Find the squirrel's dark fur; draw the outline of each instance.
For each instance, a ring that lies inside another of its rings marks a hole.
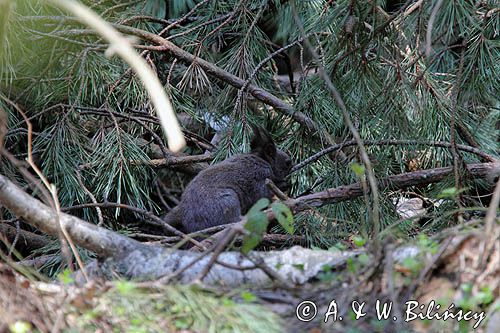
[[[254,128],[254,134],[251,144],[251,152],[247,154],[237,154],[217,164],[211,166],[199,173],[188,185],[182,195],[179,205],[165,216],[164,220],[171,225],[180,226],[182,231],[189,233],[215,226],[236,222],[242,217],[255,202],[264,197],[271,198],[272,193],[266,184],[266,178],[271,179],[281,190],[285,190],[289,187],[285,178],[291,168],[292,162],[289,156],[281,150],[277,149],[270,135],[265,130]]]

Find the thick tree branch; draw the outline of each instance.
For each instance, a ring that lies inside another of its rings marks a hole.
[[[86,222],[76,217],[62,213],[60,215],[60,223],[66,230],[76,244],[94,252],[99,256],[104,257],[109,257],[146,245],[119,234]],[[42,231],[48,234],[57,236],[59,232],[59,226],[57,223],[56,213],[38,200],[30,196],[4,176],[0,174],[0,203],[18,217]]]
[[[285,202],[294,212],[297,212],[309,209],[352,199],[363,195],[362,187],[360,183],[355,183],[303,196],[295,199],[291,199]],[[420,186],[438,182],[442,180],[453,172],[453,167],[444,167],[432,169],[422,170],[395,175],[378,180],[378,187],[380,190],[397,189],[403,189],[412,186]],[[491,181],[500,175],[500,161],[493,163],[485,163],[471,164],[467,165],[470,175],[476,178],[486,178]]]
[[[91,224],[72,216],[60,213],[60,222],[76,244],[95,252],[102,258],[106,259],[101,267],[109,274],[113,271],[125,277],[144,280],[155,279],[172,274],[183,267],[191,264],[199,254],[187,251],[167,249],[159,246],[149,246],[114,232]],[[343,264],[347,258],[357,254],[353,252],[335,254],[325,251],[292,249],[287,250],[253,254],[260,256],[268,267],[280,267],[276,273],[283,279],[288,279],[296,283],[304,283],[321,271],[325,264],[335,266]],[[57,235],[59,228],[55,212],[23,191],[4,176],[0,174],[0,203],[19,217],[48,234]],[[223,252],[217,260],[228,265],[215,264],[203,281],[208,284],[223,283],[227,285],[239,285],[249,280],[256,285],[269,283],[269,276],[259,268],[238,270],[230,267],[237,266],[246,267],[253,264],[237,252]],[[296,212],[345,200],[362,195],[361,185],[357,183],[289,200],[285,202]],[[439,181],[452,172],[452,168],[448,167],[407,173],[380,179],[380,189],[390,189],[427,184]],[[500,163],[469,164],[469,171],[473,177],[494,178],[500,174]],[[179,276],[181,282],[189,282],[196,278],[208,263],[209,258],[205,257]],[[296,270],[296,265],[306,262],[313,268],[306,271]],[[302,251],[305,253],[290,255],[290,251]]]
[[[193,281],[207,265],[210,258],[206,257],[192,264],[199,254],[194,252],[180,250],[166,249],[160,246],[149,246],[114,232],[91,224],[72,216],[60,213],[60,222],[75,243],[97,253],[103,260],[102,264],[94,263],[86,267],[85,271],[90,274],[105,274],[105,277],[112,277],[112,271],[124,277],[142,280],[155,279],[173,274],[184,267],[190,265],[190,269],[178,275],[179,280],[185,283]],[[343,264],[347,258],[352,257],[357,252],[334,253],[326,251],[309,250],[296,247],[285,251],[272,251],[264,253],[253,253],[253,256],[259,256],[268,267],[279,267],[275,273],[282,279],[296,283],[304,283],[323,270],[324,265],[334,266]],[[27,194],[4,176],[0,174],[0,203],[27,222],[45,232],[53,235],[57,235],[59,228],[55,214],[53,210]],[[244,268],[256,266],[238,252],[224,252],[217,258],[223,264],[215,263],[202,282],[209,284],[221,283],[230,286],[238,286],[250,280],[255,285],[269,284],[270,278],[261,268],[248,269]],[[308,263],[308,271],[298,270],[295,266]],[[227,268],[229,267],[243,267],[243,269]]]

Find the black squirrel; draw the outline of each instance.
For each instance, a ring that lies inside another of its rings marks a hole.
[[[280,190],[285,191],[290,187],[286,177],[292,168],[292,161],[289,155],[276,148],[275,144],[270,135],[266,130],[253,126],[253,136],[250,145],[251,149],[250,153],[235,155],[202,171],[188,184],[181,197],[180,203],[163,218],[168,224],[177,227],[185,233],[189,233],[220,225],[236,222],[261,198],[271,198],[273,194],[266,184],[266,179],[271,179]]]

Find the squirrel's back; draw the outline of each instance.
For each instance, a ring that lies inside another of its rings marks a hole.
[[[276,148],[269,134],[264,131],[254,129],[254,137],[251,144],[252,152],[247,154],[237,154],[200,172],[188,185],[182,194],[180,204],[163,218],[173,226],[181,225],[184,232],[188,233],[219,225],[237,222],[257,200],[264,197],[271,198],[272,194],[266,184],[266,178],[272,179],[279,187],[286,184],[285,176],[291,169],[291,160],[289,156]]]

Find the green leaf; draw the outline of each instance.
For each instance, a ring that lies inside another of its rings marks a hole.
[[[366,239],[362,238],[364,237],[358,236],[354,236],[353,238],[353,242],[355,246],[360,247],[364,246],[366,242]]]
[[[244,226],[246,230],[250,231],[250,235],[246,235],[243,239],[243,243],[241,251],[246,254],[253,249],[261,242],[262,236],[267,230],[268,225],[269,221],[266,214],[262,211],[268,206],[270,201],[266,198],[262,198],[255,203],[250,209],[246,215],[247,217],[247,221]]]
[[[490,288],[488,287],[484,287],[480,289],[480,291],[475,295],[474,299],[476,304],[482,304],[487,305],[493,302],[494,300],[494,296]]]
[[[352,257],[348,258],[346,262],[348,271],[352,273],[356,273],[356,266]]]
[[[440,194],[438,194],[437,198],[452,198],[456,196],[458,192],[456,188],[454,187],[450,187],[452,188],[447,188],[442,190]]]
[[[358,257],[358,262],[365,266],[369,264],[370,263],[370,259],[368,255],[364,253],[362,254]]]
[[[243,244],[241,249],[242,253],[247,254],[259,244],[262,238],[261,236],[254,234],[250,235],[248,235],[243,238]]]
[[[128,281],[117,281],[115,285],[120,294],[125,295],[127,295],[131,293],[135,289],[135,285],[132,283]]]
[[[326,264],[322,266],[322,270],[323,272],[327,272],[332,270],[332,265],[331,265]]]
[[[461,193],[467,190],[467,188],[463,188],[459,190],[458,189],[454,187],[450,187],[450,188],[443,189],[437,196],[438,199],[452,199],[456,197]]]
[[[289,207],[280,202],[276,202],[271,205],[271,206],[276,218],[277,219],[279,224],[284,228],[287,233],[292,234],[294,233],[293,219],[293,215]]]
[[[64,271],[59,274],[58,278],[63,284],[67,285],[75,281],[71,275],[71,271],[69,269],[65,269]]]
[[[406,268],[415,273],[417,273],[420,269],[422,267],[422,263],[418,260],[414,258],[410,257],[403,259],[402,265]]]
[[[365,167],[362,165],[358,163],[352,163],[350,166],[353,171],[356,175],[358,177],[362,177],[364,175],[365,171]]]
[[[221,301],[222,301],[222,304],[226,307],[234,307],[236,305],[235,301],[232,300],[232,299],[225,297],[223,297]]]
[[[191,324],[189,318],[179,318],[181,319],[176,319],[174,322],[175,327],[180,330],[184,330],[189,328]]]
[[[16,322],[10,325],[9,326],[10,331],[13,333],[25,333],[30,332],[32,327],[30,323],[22,321],[16,321]]]
[[[261,198],[251,207],[247,214],[247,215],[252,214],[256,212],[264,210],[269,204],[270,202],[270,200],[266,198]]]
[[[247,216],[248,220],[245,224],[245,229],[246,229],[251,232],[254,233],[261,235],[267,231],[267,227],[269,223],[269,221],[266,214],[262,212],[258,211],[251,214]]]
[[[132,318],[130,322],[131,324],[135,326],[139,326],[143,321],[143,319],[141,318]]]
[[[328,251],[332,252],[343,251],[347,250],[347,246],[344,244],[340,242],[338,242],[333,245],[333,246],[328,248]]]
[[[249,303],[254,302],[257,298],[253,293],[246,291],[242,291],[240,295],[242,298],[244,302]]]

